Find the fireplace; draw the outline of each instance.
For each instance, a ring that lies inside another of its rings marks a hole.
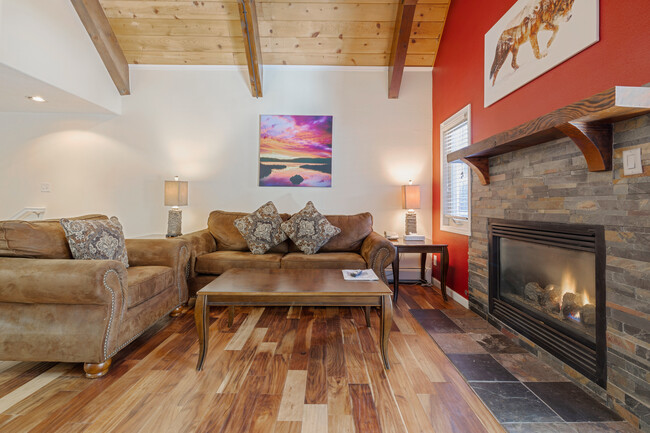
[[[527,338],[602,387],[606,387],[605,250],[603,226],[512,221],[490,219],[488,224],[489,232],[489,310],[491,315]]]

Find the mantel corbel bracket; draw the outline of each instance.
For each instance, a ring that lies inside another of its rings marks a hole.
[[[600,171],[608,171],[612,169],[612,157],[613,135],[611,123],[589,122],[585,122],[573,121],[556,127],[574,142],[581,151],[586,161],[589,171],[595,172]]]
[[[467,157],[465,158],[461,158],[461,161],[467,164],[470,168],[477,176],[482,185],[487,185],[490,183],[489,166],[489,157]]]

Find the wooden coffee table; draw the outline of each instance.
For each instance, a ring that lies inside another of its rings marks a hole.
[[[381,309],[380,334],[380,346],[385,368],[390,369],[387,347],[393,312],[391,299],[392,291],[381,281],[344,281],[341,270],[315,269],[230,269],[198,291],[195,309],[195,321],[198,333],[200,349],[197,370],[202,369],[208,346],[208,335],[209,323],[207,316],[209,306],[230,306],[228,327],[232,325],[235,306],[333,306],[346,307],[355,306],[366,307],[366,320],[369,327],[369,310],[372,305]]]

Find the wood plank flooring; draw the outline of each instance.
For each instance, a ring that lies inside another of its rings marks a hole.
[[[392,370],[383,370],[379,348],[379,316],[373,311],[371,329],[366,327],[363,311],[359,308],[237,308],[233,327],[227,328],[228,311],[224,308],[212,308],[210,314],[210,344],[203,371],[197,372],[198,343],[191,309],[175,319],[165,318],[115,357],[108,376],[95,380],[84,379],[81,364],[0,362],[0,432],[201,432],[224,433],[238,432],[391,433],[419,432],[448,433],[505,432],[440,349],[412,316],[408,308],[463,308],[452,300],[444,304],[438,290],[416,286],[402,286],[395,310],[389,349]]]

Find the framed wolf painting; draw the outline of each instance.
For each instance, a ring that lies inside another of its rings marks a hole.
[[[484,107],[490,105],[593,44],[599,40],[599,0],[518,0],[485,35],[484,58]]]

